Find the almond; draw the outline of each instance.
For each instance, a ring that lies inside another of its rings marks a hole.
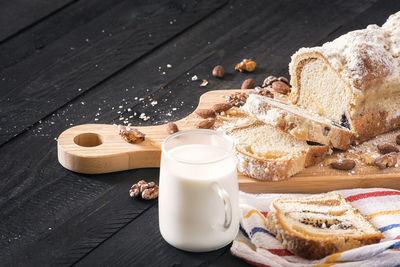
[[[241,88],[242,89],[253,89],[255,86],[254,80],[250,78],[248,79],[247,79],[242,83]]]
[[[203,118],[215,118],[216,116],[216,112],[214,110],[208,109],[199,109],[194,112],[199,116]]]
[[[375,160],[375,164],[378,168],[382,169],[395,166],[397,162],[397,153],[395,152],[390,152],[392,153],[385,154],[379,157]]]
[[[219,103],[214,105],[213,104],[212,110],[213,110],[217,113],[223,112],[229,110],[233,105],[229,103]]]
[[[399,152],[399,149],[393,145],[392,145],[388,143],[380,143],[382,144],[378,144],[377,147],[380,153],[383,154],[387,154],[393,152]]]
[[[356,164],[354,160],[348,159],[340,159],[340,160],[333,162],[330,165],[332,168],[342,170],[350,170],[354,168]]]
[[[179,131],[178,127],[175,123],[171,122],[169,122],[166,126],[166,127],[168,134],[172,134],[177,132]]]
[[[208,129],[212,127],[215,123],[215,119],[211,118],[206,118],[208,119],[202,120],[202,121],[198,123],[197,128],[204,129]]]
[[[287,84],[283,82],[278,80],[279,81],[274,81],[271,86],[274,91],[281,94],[285,94],[286,95],[289,91],[290,93],[290,88]]]
[[[400,134],[396,136],[396,144],[400,145]]]

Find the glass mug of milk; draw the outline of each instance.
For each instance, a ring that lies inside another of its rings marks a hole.
[[[162,155],[160,169],[159,214],[159,225],[161,234],[168,243],[177,248],[188,251],[199,252],[211,251],[223,247],[231,242],[237,235],[239,228],[239,212],[237,172],[236,167],[237,163],[234,153],[234,145],[231,138],[221,133],[210,130],[201,129],[178,132],[168,137],[162,144]]]

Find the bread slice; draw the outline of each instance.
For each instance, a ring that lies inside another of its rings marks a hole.
[[[399,110],[400,92],[400,11],[389,17],[387,21],[380,27],[376,25],[369,25],[366,29],[352,31],[338,38],[319,47],[301,48],[292,56],[289,66],[289,71],[291,78],[292,89],[289,96],[292,103],[319,114],[353,131],[356,137],[356,141],[361,142],[386,132],[400,127],[400,114]]]
[[[272,211],[268,213],[267,222],[267,229],[276,236],[277,239],[282,242],[284,247],[296,255],[309,259],[319,259],[331,254],[362,246],[379,242],[385,236],[373,225],[357,210],[338,193],[327,193],[329,194],[316,195],[305,197],[280,198],[273,201],[272,206]]]
[[[235,147],[238,160],[238,170],[242,173],[250,177],[262,180],[270,180],[275,181],[285,179],[296,174],[305,168],[316,164],[322,161],[329,150],[329,146],[318,145],[314,146],[307,144],[307,142],[296,138],[280,130],[273,126],[268,125],[249,116],[241,110],[237,108],[233,108],[228,111],[226,116],[217,116],[216,130],[223,131],[235,140],[236,147]]]
[[[292,135],[297,138],[331,146],[343,150],[347,150],[351,145],[353,138],[353,133],[347,129],[327,119],[322,117],[315,113],[310,112],[292,104],[287,104],[277,100],[256,94],[250,94],[242,109],[262,121],[273,126],[277,127],[283,131]]]

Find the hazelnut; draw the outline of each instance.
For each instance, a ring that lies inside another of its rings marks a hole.
[[[175,123],[171,122],[169,122],[166,126],[167,132],[168,134],[172,134],[177,132],[179,131],[178,127]]]
[[[241,63],[236,64],[235,69],[236,70],[242,72],[253,72],[255,70],[256,66],[256,62],[251,59],[243,59]]]
[[[218,65],[214,67],[212,71],[212,75],[215,77],[219,78],[223,78],[224,74],[224,67],[220,65]]]
[[[253,89],[255,86],[254,80],[250,78],[251,79],[247,79],[242,83],[241,88],[242,89]]]

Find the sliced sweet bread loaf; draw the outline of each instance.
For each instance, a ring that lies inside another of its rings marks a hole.
[[[262,180],[270,180],[275,181],[285,179],[296,174],[305,168],[316,164],[322,161],[329,150],[328,146],[321,145],[311,146],[306,141],[300,140],[280,130],[273,126],[268,125],[249,116],[241,110],[237,108],[233,108],[227,112],[227,116],[218,116],[216,124],[216,130],[223,131],[235,140],[236,147],[235,147],[238,160],[238,170],[242,173],[250,177]]]
[[[362,142],[383,133],[400,127],[400,114],[399,110],[400,92],[400,11],[389,17],[387,21],[380,27],[376,25],[370,25],[365,29],[352,31],[338,38],[319,47],[301,48],[293,55],[289,66],[292,88],[290,96],[292,103],[314,112],[348,128],[355,133],[356,140]]]
[[[256,94],[250,94],[245,104],[241,109],[267,124],[277,127],[283,131],[290,134],[299,139],[315,142],[331,146],[339,149],[346,150],[350,147],[353,137],[353,133],[347,129],[325,118],[294,105],[285,103],[274,99]]]
[[[278,240],[281,241],[284,247],[296,255],[309,259],[319,259],[331,254],[362,246],[379,242],[384,236],[357,210],[338,193],[330,193],[305,197],[280,198],[273,201],[272,206],[272,211],[268,213],[267,226],[268,230],[275,235]]]

